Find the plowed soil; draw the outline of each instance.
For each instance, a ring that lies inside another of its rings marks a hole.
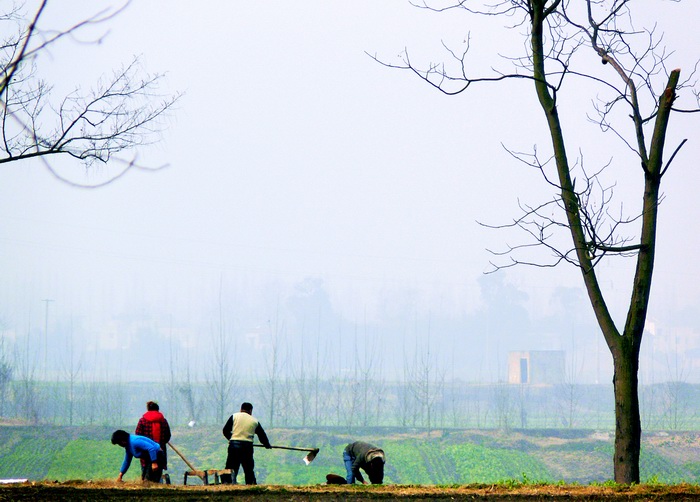
[[[436,500],[487,500],[492,501],[511,500],[575,500],[603,500],[607,501],[628,500],[670,501],[700,500],[700,487],[693,485],[652,485],[620,486],[532,485],[509,487],[498,485],[479,485],[440,487],[432,486],[388,485],[378,486],[335,486],[327,485],[305,486],[282,486],[262,485],[253,487],[239,486],[184,486],[144,485],[137,483],[90,482],[73,481],[60,483],[39,483],[33,482],[0,486],[0,501],[30,501],[40,500],[63,501],[186,501],[221,501],[225,500],[246,501],[305,501],[338,500],[346,501],[399,500],[423,501]]]

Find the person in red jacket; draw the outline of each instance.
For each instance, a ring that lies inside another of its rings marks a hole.
[[[135,430],[135,434],[147,437],[159,444],[164,454],[164,464],[163,469],[167,471],[167,451],[166,446],[171,438],[171,433],[169,425],[163,414],[159,410],[159,405],[153,401],[146,402],[147,411],[140,419]]]

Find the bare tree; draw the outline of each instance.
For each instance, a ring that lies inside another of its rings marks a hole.
[[[6,403],[8,394],[8,390],[13,379],[15,369],[12,358],[10,357],[8,345],[4,336],[6,326],[0,318],[0,417],[4,417],[6,412]]]
[[[425,428],[430,432],[436,423],[435,413],[439,412],[441,417],[444,410],[436,407],[443,399],[445,376],[445,372],[441,370],[435,359],[431,357],[430,347],[428,341],[425,352],[419,352],[417,347],[412,364],[408,369],[409,375],[409,388],[413,395],[418,420],[421,426]]]
[[[8,390],[13,379],[13,375],[14,369],[10,359],[7,355],[5,347],[4,339],[0,341],[0,417],[5,416],[6,408],[6,403],[8,395]]]
[[[24,349],[18,358],[18,388],[16,392],[19,415],[23,417],[28,423],[34,424],[38,424],[39,420],[39,392],[37,388],[37,383],[36,370],[37,364],[35,352],[31,350],[31,330],[28,326]]]
[[[431,350],[430,341],[432,336],[431,327],[431,321],[429,317],[427,329],[424,335],[419,334],[419,329],[416,320],[415,335],[415,347],[412,359],[407,358],[404,352],[404,386],[402,399],[400,403],[400,409],[404,417],[410,417],[413,426],[420,426],[426,428],[429,433],[436,424],[435,412],[439,412],[441,420],[444,416],[444,410],[441,403],[444,399],[446,371],[440,367],[437,357],[431,356]],[[403,418],[404,425],[407,418]]]
[[[614,457],[614,480],[620,483],[639,482],[639,458],[641,443],[641,427],[638,391],[639,354],[650,295],[656,247],[656,234],[661,182],[685,140],[680,141],[669,154],[666,150],[667,128],[672,112],[697,111],[698,93],[691,78],[682,82],[679,69],[669,70],[667,64],[670,52],[666,51],[655,28],[639,29],[633,21],[633,12],[642,6],[627,0],[497,0],[493,2],[458,0],[447,5],[421,0],[419,7],[442,12],[460,11],[470,15],[504,16],[510,27],[522,27],[528,40],[523,53],[504,58],[512,71],[489,70],[476,76],[468,58],[470,40],[466,41],[463,49],[447,48],[451,63],[417,66],[405,51],[399,64],[381,62],[388,66],[409,70],[443,93],[453,95],[463,93],[475,84],[511,80],[529,82],[542,110],[551,144],[546,155],[541,156],[536,149],[530,154],[510,152],[514,157],[539,171],[554,192],[551,200],[536,204],[520,203],[524,213],[507,226],[522,229],[529,240],[498,253],[508,258],[508,262],[495,264],[496,269],[522,264],[550,267],[562,262],[570,263],[579,268],[598,323],[613,359],[616,426]],[[621,141],[630,156],[625,162],[638,166],[643,185],[641,211],[628,214],[622,210],[636,205],[617,205],[617,195],[601,176],[604,170],[617,167],[616,160],[591,170],[585,170],[582,152],[576,160],[571,153],[571,142],[565,141],[564,124],[559,114],[559,95],[576,80],[583,81],[585,88],[576,90],[579,94],[589,92],[595,104],[592,119],[603,130]],[[614,256],[632,257],[636,261],[625,325],[616,324],[606,302],[596,267],[602,259]],[[681,90],[691,90],[692,110],[681,109],[675,102]],[[528,252],[542,247],[554,258],[548,262],[532,259]],[[560,230],[569,237],[570,246],[562,245]],[[594,58],[603,65],[588,64]]]
[[[208,384],[216,411],[216,419],[219,424],[225,421],[226,410],[230,404],[232,391],[236,382],[236,375],[230,362],[231,350],[230,340],[225,328],[225,321],[223,311],[223,300],[222,296],[223,284],[223,277],[221,277],[219,288],[219,310],[218,329],[213,338],[213,348],[214,348],[212,369],[207,379]]]
[[[384,352],[379,349],[379,337],[374,336],[370,338],[374,342],[369,344],[370,337],[366,337],[367,346],[364,367],[362,375],[362,384],[366,398],[373,406],[369,404],[365,404],[364,425],[368,426],[372,423],[376,426],[382,425],[384,407],[386,406],[387,400],[386,394],[387,390],[387,384],[383,368],[383,361],[381,356]],[[367,354],[368,348],[372,355]]]
[[[99,377],[98,370],[101,366],[98,351],[93,351],[92,367],[90,372],[89,379],[86,383],[85,393],[84,397],[89,404],[86,408],[83,415],[83,421],[89,425],[93,425],[99,422],[102,409],[100,401],[107,394],[102,387]]]
[[[558,404],[560,418],[564,426],[568,428],[581,427],[580,418],[580,413],[581,401],[583,397],[581,387],[577,382],[577,377],[584,363],[578,364],[576,354],[575,345],[572,340],[571,356],[568,366],[564,369],[562,382],[555,387]]]
[[[530,391],[529,393],[530,387],[526,384],[520,384],[518,390],[518,400],[517,398],[518,413],[520,420],[520,428],[523,429],[527,428],[528,420],[528,404],[531,400]]]
[[[76,385],[82,369],[82,355],[78,353],[76,361],[76,345],[74,341],[74,336],[73,321],[71,318],[70,330],[67,342],[67,357],[62,358],[63,373],[68,382],[68,394],[67,398],[68,412],[68,422],[71,427],[74,421],[74,416],[76,397]]]
[[[286,388],[282,390],[283,384],[281,376],[282,366],[282,361],[280,355],[281,344],[280,337],[283,334],[284,326],[280,326],[279,313],[279,304],[276,309],[274,326],[268,321],[270,336],[270,350],[269,357],[266,362],[266,375],[261,383],[261,391],[268,406],[268,418],[267,423],[270,428],[274,427],[276,413],[278,413],[278,407],[280,403],[281,390],[286,392]]]
[[[40,56],[86,27],[106,23],[122,9],[105,9],[67,28],[58,30],[43,26],[48,0],[42,0],[33,12],[28,14],[16,6],[5,7],[0,13],[0,26],[5,34],[0,49],[0,164],[38,158],[51,173],[62,181],[75,185],[46,160],[52,157],[69,157],[89,167],[95,163],[122,162],[121,170],[112,174],[107,183],[121,176],[131,168],[142,167],[132,158],[119,158],[119,154],[156,141],[164,125],[161,119],[173,106],[180,95],[163,95],[159,89],[164,75],[146,75],[140,67],[139,61],[135,60],[102,79],[88,92],[78,88],[60,97],[54,96],[52,86],[39,77]]]
[[[412,364],[406,349],[406,344],[402,344],[403,365],[402,378],[397,387],[397,413],[399,418],[399,422],[402,427],[416,426],[417,414],[417,404],[415,401],[415,395],[413,391],[413,372]],[[404,333],[404,339],[408,336]]]
[[[324,418],[328,413],[328,396],[325,391],[327,387],[322,377],[326,370],[325,366],[329,363],[327,357],[322,357],[321,338],[321,320],[319,311],[317,332],[312,344],[312,350],[307,350],[307,341],[305,323],[302,323],[299,349],[298,364],[290,368],[291,377],[290,390],[293,396],[293,409],[290,409],[290,415],[297,416],[302,427],[311,425],[318,427],[322,425]],[[287,358],[292,362],[295,358],[290,354]],[[308,353],[315,352],[314,359]]]
[[[661,418],[662,422],[667,429],[675,430],[679,430],[686,427],[695,414],[691,412],[690,394],[688,390],[687,376],[688,372],[680,360],[680,353],[678,345],[678,337],[674,334],[674,340],[673,353],[666,353],[666,360],[668,375],[668,379],[661,387],[661,399],[663,408]]]
[[[103,425],[122,424],[124,419],[125,409],[127,399],[125,384],[123,378],[123,364],[122,355],[120,352],[116,361],[116,368],[112,370],[109,358],[100,365],[103,375],[98,387],[99,391],[94,405],[99,409],[100,416],[100,420]]]
[[[660,398],[657,392],[657,385],[653,384],[642,385],[640,393],[640,418],[644,429],[652,429],[657,427],[660,423],[660,418],[657,413],[657,402]]]
[[[172,315],[169,322],[168,347],[168,374],[167,378],[163,384],[162,392],[166,399],[167,404],[169,421],[173,423],[179,423],[179,403],[177,387],[177,352],[173,342],[173,336]]]
[[[333,417],[332,421],[333,425],[346,427],[349,431],[355,424],[355,416],[359,397],[358,386],[353,376],[353,371],[347,366],[350,362],[346,353],[349,349],[342,344],[345,336],[342,330],[342,326],[339,326],[337,339],[335,340],[334,351],[337,355],[336,368],[330,379],[330,394],[332,395]]]
[[[178,389],[184,400],[187,414],[189,418],[189,422],[198,422],[200,415],[200,407],[201,401],[197,396],[197,388],[196,375],[193,375],[190,366],[189,358],[188,357],[185,363],[184,374],[178,386]]]
[[[497,424],[497,426],[500,430],[507,431],[511,430],[515,421],[516,413],[516,401],[511,394],[511,385],[501,382],[492,385],[490,389],[493,394],[491,403]]]
[[[313,383],[313,422],[316,427],[320,426],[322,421],[322,416],[321,411],[327,408],[322,401],[321,387],[322,381],[322,370],[325,372],[325,363],[323,369],[321,365],[322,358],[327,365],[328,360],[328,356],[326,352],[326,357],[321,358],[321,311],[319,307],[318,322],[316,337],[316,351],[314,364]]]
[[[291,368],[291,379],[293,387],[293,392],[295,405],[289,412],[290,415],[298,415],[301,427],[306,427],[313,416],[315,421],[315,425],[318,425],[318,395],[320,382],[319,379],[319,362],[316,360],[316,372],[310,375],[308,370],[305,340],[306,336],[304,323],[302,323],[301,330],[298,364],[299,365]],[[295,358],[287,357],[291,361]],[[317,358],[319,350],[317,346]]]
[[[689,384],[681,380],[675,380],[666,382],[662,385],[662,404],[663,408],[662,413],[661,420],[666,429],[675,430],[679,430],[686,429],[691,421],[697,414],[690,410],[695,408],[691,404],[689,388]]]
[[[381,417],[380,411],[383,403],[383,392],[385,384],[381,376],[381,360],[379,356],[378,337],[368,335],[365,327],[363,350],[360,349],[357,337],[357,325],[355,329],[354,366],[354,378],[359,399],[360,423],[364,428],[376,424]],[[366,315],[363,326],[367,326]]]
[[[371,390],[370,379],[373,362],[372,356],[368,356],[367,346],[365,344],[365,357],[361,358],[358,343],[357,322],[354,327],[352,369],[348,368],[347,375],[339,374],[338,388],[342,390],[342,399],[338,403],[343,405],[344,422],[342,423],[347,429],[348,433],[352,432],[353,428],[358,425],[367,426],[369,421],[370,403],[369,395]]]

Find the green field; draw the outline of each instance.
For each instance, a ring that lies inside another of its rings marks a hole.
[[[308,467],[303,462],[304,452],[256,449],[256,471],[259,483],[289,485],[310,485],[324,482],[326,474],[332,472],[343,475],[342,450],[348,442],[360,439],[382,446],[387,456],[385,483],[443,485],[477,483],[565,482],[570,483],[606,482],[612,476],[612,440],[609,435],[585,431],[512,431],[458,430],[425,432],[391,429],[370,429],[357,432],[351,436],[333,430],[273,429],[268,432],[273,444],[320,448],[320,453]],[[0,478],[27,478],[33,480],[100,480],[116,478],[123,456],[123,449],[110,444],[111,428],[92,427],[0,426]],[[698,433],[678,433],[645,437],[641,465],[643,481],[663,483],[700,482],[700,464],[697,460]],[[227,444],[218,428],[175,429],[172,441],[197,469],[224,468]],[[174,483],[181,484],[186,465],[171,449],[169,455],[169,473]],[[135,460],[125,480],[137,480],[140,475],[139,463]],[[194,477],[193,484],[202,483]]]

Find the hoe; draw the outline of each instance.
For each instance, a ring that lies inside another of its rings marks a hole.
[[[304,448],[285,446],[274,446],[274,445],[270,448],[276,449],[280,449],[300,451],[304,451],[309,452],[303,459],[306,465],[309,465],[315,458],[319,452],[319,448]],[[265,447],[261,444],[254,444],[255,447]]]

